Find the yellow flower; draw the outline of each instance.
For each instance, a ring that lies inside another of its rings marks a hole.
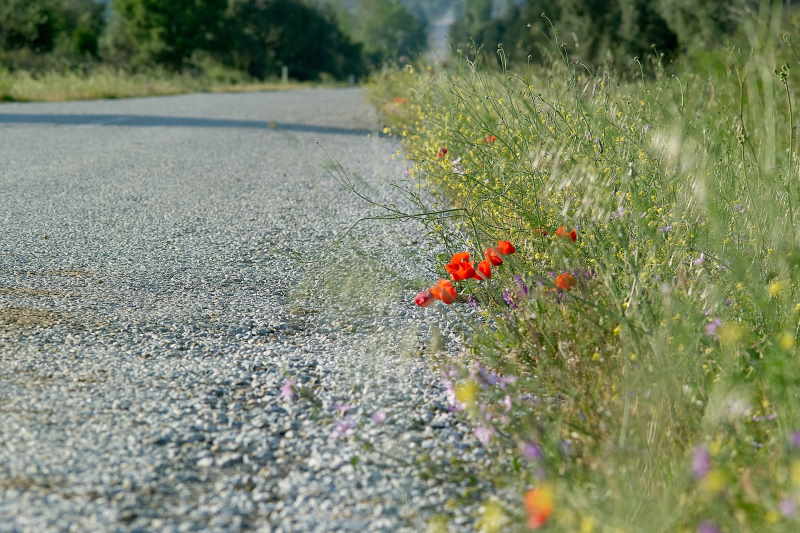
[[[500,504],[495,501],[490,501],[483,505],[482,515],[478,523],[478,527],[481,533],[498,533],[503,530],[508,523],[508,518]]]
[[[788,332],[782,332],[778,338],[780,347],[784,350],[791,350],[795,345],[795,336]]]
[[[727,479],[725,475],[722,471],[716,469],[710,471],[702,480],[699,487],[705,492],[712,495],[721,492],[727,486]]]
[[[447,517],[442,515],[438,515],[433,517],[428,521],[426,529],[426,533],[449,533],[449,529]]]
[[[744,335],[744,331],[743,327],[735,323],[726,323],[718,328],[718,335],[720,342],[724,345],[733,345],[741,341]]]
[[[468,407],[472,407],[475,403],[478,389],[478,385],[475,381],[469,380],[456,386],[455,391],[456,400]]]
[[[768,292],[771,298],[775,298],[788,287],[788,283],[783,280],[774,280],[769,284],[768,288]]]
[[[618,325],[612,330],[612,333],[615,335],[619,335],[621,332],[621,327],[622,326]]]
[[[800,486],[800,459],[795,459],[792,463],[790,468],[790,472],[792,483],[796,486]]]
[[[580,533],[593,533],[597,522],[595,518],[591,517],[584,517],[581,521],[580,529]]]

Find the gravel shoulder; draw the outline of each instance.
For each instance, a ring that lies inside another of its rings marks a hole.
[[[389,184],[401,178],[405,163],[390,156],[399,148],[393,140],[377,137],[377,120],[358,89],[321,89],[258,94],[200,95],[116,101],[3,105],[0,117],[0,417],[0,531],[419,531],[425,520],[465,494],[467,482],[430,477],[456,457],[471,463],[482,461],[482,449],[447,407],[439,376],[423,347],[433,320],[447,333],[447,317],[412,307],[413,293],[433,279],[421,227],[367,222],[343,239],[344,230],[367,211],[365,205],[344,191],[328,171],[337,160],[375,197],[402,203]],[[305,394],[289,402],[280,392],[287,379]]]

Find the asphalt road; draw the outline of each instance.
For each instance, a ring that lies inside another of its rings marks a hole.
[[[409,299],[432,278],[429,250],[418,226],[369,223],[344,239],[342,230],[369,209],[330,176],[336,161],[372,196],[402,204],[390,182],[401,180],[405,162],[392,156],[399,146],[377,135],[378,121],[358,89],[254,93],[48,104],[0,105],[0,517],[0,531],[415,531],[463,490],[462,483],[435,481],[422,473],[448,463],[453,454],[469,462],[482,460],[476,441],[449,411],[432,361],[420,356],[428,325],[435,319],[446,332],[446,320],[429,309],[415,309]]]

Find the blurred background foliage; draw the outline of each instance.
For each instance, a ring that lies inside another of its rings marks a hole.
[[[508,61],[516,63],[548,63],[555,48],[553,43],[558,40],[561,52],[588,65],[629,62],[634,58],[644,59],[654,55],[669,59],[732,34],[737,30],[737,21],[745,19],[747,11],[759,7],[760,0],[531,0],[501,2],[489,0],[464,0],[450,35],[452,46],[472,55],[494,55],[500,44]]]
[[[559,52],[587,65],[632,63],[634,57],[644,64],[649,56],[670,59],[735,34],[743,13],[761,3],[757,0],[151,0],[1,0],[0,5],[0,71],[50,72],[55,71],[84,71],[100,65],[137,73],[153,70],[213,76],[226,79],[275,79],[286,65],[293,80],[361,79],[386,65],[400,65],[417,60],[427,47],[429,28],[450,13],[456,19],[450,33],[450,46],[469,56],[497,57],[498,45],[512,64],[547,63]]]
[[[288,66],[291,78],[299,80],[320,80],[361,78],[371,70],[387,64],[414,61],[427,47],[427,19],[448,6],[449,0],[232,0],[3,0],[0,4],[0,70],[34,72],[80,70],[102,65],[138,72],[151,69],[204,74],[208,71],[229,77],[236,73],[255,79],[278,78],[283,66]]]

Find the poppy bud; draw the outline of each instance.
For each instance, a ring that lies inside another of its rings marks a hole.
[[[503,260],[500,256],[495,248],[489,248],[485,250],[485,259],[489,261],[493,266],[499,266],[503,264]]]
[[[484,260],[480,262],[479,261],[476,276],[475,274],[476,279],[482,280],[486,279],[490,279],[492,277],[491,268],[491,264],[488,260]]]
[[[559,236],[559,237],[572,240],[575,243],[577,239],[577,231],[574,229],[568,232],[565,226],[561,226],[555,231],[555,235]]]
[[[446,280],[439,280],[435,286],[431,287],[430,292],[433,297],[448,305],[454,302],[457,296],[457,291],[450,281]]]
[[[509,241],[506,240],[502,241],[498,241],[497,246],[497,251],[502,254],[505,255],[513,254],[516,250],[515,246]]]
[[[573,275],[567,272],[558,275],[555,279],[555,285],[560,289],[567,291],[576,285],[577,282]]]
[[[421,307],[426,307],[433,303],[434,298],[429,289],[419,292],[416,296],[414,300],[415,304]]]

